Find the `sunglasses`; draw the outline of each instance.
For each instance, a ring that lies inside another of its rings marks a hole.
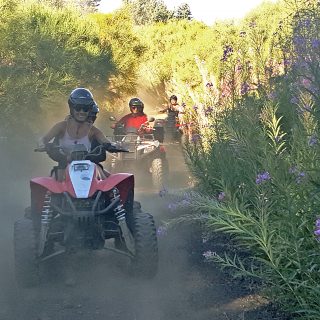
[[[76,105],[75,104],[74,109],[76,112],[80,112],[82,110],[84,112],[89,112],[92,107],[89,105]]]
[[[131,109],[137,109],[139,107],[135,106],[131,106]]]

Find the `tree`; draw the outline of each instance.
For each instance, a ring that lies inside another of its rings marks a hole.
[[[192,15],[189,4],[185,3],[183,3],[175,10],[174,15],[174,17],[180,20],[187,19],[185,20],[190,20],[192,19]]]
[[[42,0],[38,0],[40,4],[41,3],[45,3],[55,8],[67,8],[65,7],[73,6],[81,9],[82,11],[87,12],[96,12],[98,7],[100,4],[101,0]]]
[[[87,12],[96,12],[98,10],[98,6],[100,5],[101,0],[80,0],[79,2],[78,0],[80,8],[83,10]]]
[[[158,1],[158,4],[155,6],[154,11],[154,15],[153,20],[156,22],[165,22],[169,20],[173,15],[173,14],[166,6],[163,1]]]
[[[169,20],[172,16],[172,12],[168,9],[163,0],[123,0],[123,4],[128,6],[133,17],[135,24],[139,25],[143,25],[150,24],[154,22],[165,22]]]

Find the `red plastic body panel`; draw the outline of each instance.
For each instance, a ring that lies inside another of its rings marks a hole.
[[[76,197],[74,189],[72,183],[70,179],[68,167],[66,170],[66,177],[65,181],[61,182],[57,181],[52,177],[40,177],[34,178],[30,181],[31,195],[31,205],[37,212],[41,211],[42,206],[45,194],[49,191],[55,194],[60,194],[66,192],[72,197],[75,198]],[[91,185],[89,192],[89,197],[93,196],[95,192],[99,191],[106,192],[110,191],[112,188],[117,187],[119,190],[122,201],[125,202],[130,191],[134,192],[134,177],[132,174],[124,173],[111,174],[110,176],[103,180],[99,180],[96,173],[96,167],[95,172]]]

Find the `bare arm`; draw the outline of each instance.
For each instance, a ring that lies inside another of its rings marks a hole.
[[[158,109],[157,112],[160,113],[166,113],[168,109],[169,105],[167,103],[163,103],[165,104],[162,104],[162,108],[165,108],[163,109]]]
[[[44,136],[39,139],[38,144],[39,146],[43,146],[50,142],[54,137],[59,136],[60,136],[63,131],[64,133],[64,131],[66,127],[66,121],[62,121],[53,126]]]

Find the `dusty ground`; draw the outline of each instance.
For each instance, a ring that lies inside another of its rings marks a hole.
[[[34,175],[45,174],[50,166],[46,165],[35,166],[28,172],[23,171],[22,167],[16,166],[15,171],[11,170],[6,171],[0,184],[0,249],[1,253],[0,268],[0,320],[123,320],[191,320],[282,319],[270,308],[265,308],[266,302],[256,294],[249,292],[217,269],[202,262],[198,250],[196,230],[189,227],[183,227],[159,238],[160,265],[158,274],[154,279],[147,281],[136,280],[125,274],[126,258],[106,251],[77,255],[72,263],[76,276],[76,285],[72,287],[66,286],[63,274],[60,270],[64,262],[61,258],[51,264],[52,274],[45,277],[40,287],[31,289],[18,289],[14,281],[13,268],[12,232],[14,220],[23,215],[23,208],[28,205],[28,179]],[[138,184],[136,198],[142,202],[143,208],[153,214],[158,225],[172,214],[168,209],[168,200],[160,197],[156,191]],[[184,187],[188,184],[188,176],[178,147],[170,145],[169,150],[171,168],[175,168],[170,176],[169,189]],[[44,155],[30,155],[29,163],[43,163]],[[13,167],[12,163],[1,157],[0,166]],[[11,181],[7,182],[9,176]]]

